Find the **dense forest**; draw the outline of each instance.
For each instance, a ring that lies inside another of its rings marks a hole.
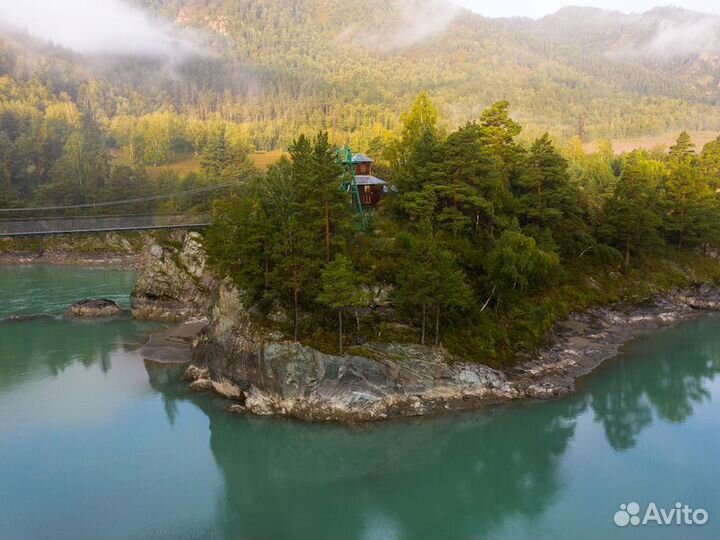
[[[409,4],[403,0],[366,2],[359,18],[349,0],[236,1],[138,0],[135,4],[189,32],[177,38],[191,42],[176,58],[72,51],[7,26],[0,28],[0,208],[96,203],[217,185],[233,185],[236,196],[217,204],[215,228],[208,233],[208,245],[217,268],[232,275],[259,310],[288,312],[287,333],[322,345],[339,328],[339,346],[381,336],[443,344],[461,357],[501,363],[536,345],[556,318],[593,303],[615,301],[648,283],[675,280],[672,260],[689,260],[717,249],[719,241],[720,138],[697,150],[685,131],[672,148],[616,155],[606,137],[699,129],[720,129],[715,45],[679,47],[671,55],[657,47],[664,28],[691,29],[699,22],[714,28],[718,20],[674,8],[634,16],[572,8],[538,21],[486,19],[433,0]],[[377,172],[394,186],[367,227],[360,227],[339,181],[347,173],[336,159],[335,148],[346,143],[377,158]],[[281,149],[289,155],[263,172],[249,159],[255,150]],[[136,211],[177,211],[176,200],[137,204]],[[185,200],[183,210],[208,210],[208,196]],[[182,158],[194,164],[188,170],[161,168]],[[343,340],[343,317],[351,316],[352,335]],[[583,143],[600,140],[591,154]]]
[[[441,111],[441,127],[448,129],[478,117],[484,108],[501,99],[513,103],[513,116],[526,127],[519,137],[526,143],[548,130],[563,144],[575,136],[587,140],[688,130],[720,130],[716,40],[697,48],[695,39],[675,47],[673,55],[655,46],[667,28],[679,30],[672,35],[694,35],[691,28],[716,28],[717,19],[669,7],[634,16],[588,9],[567,9],[538,21],[487,19],[436,0],[365,1],[360,16],[350,0],[237,1],[137,0],[134,4],[187,33],[177,39],[189,41],[184,51],[176,56],[75,52],[6,25],[0,26],[0,199],[2,206],[97,201],[125,192],[156,192],[178,184],[189,185],[237,177],[238,169],[222,172],[218,166],[207,166],[208,155],[225,152],[235,163],[254,150],[285,150],[297,134],[325,130],[332,144],[350,143],[357,150],[377,152],[402,129],[398,115],[425,89]],[[184,159],[196,164],[191,171],[148,175],[148,169]]]
[[[345,170],[325,132],[312,137],[301,135],[290,146],[289,155],[249,183],[240,196],[217,203],[214,227],[207,234],[207,248],[219,272],[232,276],[250,304],[262,311],[289,314],[283,329],[298,338],[328,344],[327,334],[339,329],[338,347],[380,337],[443,344],[458,356],[502,364],[537,345],[555,320],[574,309],[646,292],[639,283],[669,284],[677,274],[677,260],[691,261],[700,272],[704,255],[720,247],[720,137],[697,152],[688,134],[683,132],[668,153],[637,151],[617,157],[608,143],[589,155],[576,137],[561,151],[546,133],[529,143],[519,142],[522,126],[510,117],[507,102],[497,102],[476,119],[451,132],[444,129],[437,108],[423,92],[402,118],[399,134],[382,146],[379,173],[396,187],[382,201],[367,227],[361,227],[347,192],[339,189]],[[353,319],[351,335],[343,338],[343,316]]]
[[[216,265],[234,277],[261,309],[291,312],[290,334],[323,342],[347,314],[353,314],[355,339],[406,332],[405,338],[446,344],[457,355],[501,362],[536,345],[554,319],[575,308],[624,296],[610,276],[659,271],[663,280],[673,273],[656,262],[716,249],[720,233],[716,197],[720,175],[720,139],[697,151],[684,131],[673,148],[616,155],[605,137],[719,128],[716,64],[720,50],[680,46],[673,55],[656,48],[663,28],[692,29],[699,22],[715,27],[717,20],[682,10],[662,9],[635,16],[571,8],[540,20],[488,20],[437,1],[421,0],[412,11],[404,0],[366,2],[361,17],[347,18],[354,6],[346,0],[293,0],[288,2],[155,0],[134,3],[187,32],[177,39],[191,41],[177,57],[72,51],[7,26],[0,28],[0,208],[88,204],[218,185],[233,185],[242,196],[219,204],[209,242]],[[383,202],[367,229],[360,228],[337,181],[344,173],[335,156],[335,147],[345,144],[376,157],[380,173],[398,190]],[[209,198],[200,196],[182,202],[161,200],[122,209],[142,211],[207,210]],[[249,159],[254,151],[272,149],[289,153],[264,173]],[[386,294],[394,315],[408,324],[391,327],[368,306]],[[193,164],[186,170],[162,167],[183,159]],[[586,153],[585,141],[600,140],[595,153]]]
[[[27,72],[35,74],[24,80],[20,77],[0,76],[0,207],[89,204],[189,189],[210,184],[236,182],[253,174],[253,167],[248,159],[249,149],[247,137],[237,123],[227,122],[218,117],[199,119],[164,108],[142,115],[124,114],[106,115],[101,103],[123,104],[128,99],[118,94],[104,95],[102,83],[92,80],[78,84],[72,80],[64,83],[50,65],[29,63],[27,58],[4,54],[0,51],[0,70],[9,65],[19,73]],[[173,172],[149,175],[146,167],[166,163],[178,154],[190,154],[198,164],[197,171],[180,175]]]

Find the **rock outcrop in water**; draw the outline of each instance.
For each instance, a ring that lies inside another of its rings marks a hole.
[[[470,408],[479,404],[512,399],[517,394],[503,373],[479,364],[451,364],[445,351],[417,345],[404,345],[389,343],[367,345],[356,353],[343,356],[326,354],[263,329],[244,308],[237,290],[224,283],[212,314],[211,324],[196,349],[194,364],[188,371],[188,378],[195,380],[195,387],[204,388],[211,385],[216,392],[241,403],[245,410],[257,414],[276,414],[312,421],[367,421],[399,416],[421,415],[440,410]]]
[[[375,343],[349,349],[347,356],[330,355],[285,338],[261,315],[243,304],[242,295],[227,281],[220,283],[208,274],[198,235],[191,233],[168,247],[152,243],[146,245],[132,307],[136,316],[175,321],[208,314],[209,323],[195,342],[193,361],[185,375],[194,390],[213,391],[237,402],[230,410],[265,415],[282,415],[309,421],[369,421],[402,416],[418,416],[443,411],[476,408],[482,405],[524,398],[545,399],[572,393],[576,380],[618,353],[623,344],[648,331],[720,309],[720,289],[710,285],[674,291],[643,303],[590,310],[558,323],[547,348],[521,362],[508,374],[478,363],[456,363],[444,349],[393,343]]]
[[[185,321],[192,318],[206,316],[210,309],[217,281],[206,271],[206,256],[198,233],[173,233],[168,240],[161,243],[149,236],[138,264],[138,278],[131,296],[132,315],[137,319],[176,322]]]
[[[310,421],[369,421],[401,416],[416,416],[451,410],[462,410],[520,398],[549,399],[573,392],[578,378],[589,373],[604,361],[616,355],[625,343],[647,332],[720,309],[720,289],[708,285],[659,296],[643,305],[622,305],[611,308],[599,308],[575,315],[557,325],[548,347],[522,362],[510,374],[476,363],[454,363],[443,349],[381,342],[350,350],[348,355],[340,356],[322,353],[266,329],[244,307],[239,293],[225,283],[213,310],[210,324],[199,340],[193,363],[185,375],[197,390],[212,390],[239,403],[231,410],[266,415],[282,415]]]
[[[64,314],[64,318],[73,318],[86,319],[112,317],[119,315],[124,311],[114,301],[107,299],[86,299],[75,303],[68,308]]]

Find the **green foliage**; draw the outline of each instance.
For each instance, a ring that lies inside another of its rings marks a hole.
[[[250,183],[238,198],[217,203],[215,224],[206,237],[213,263],[224,273],[230,273],[253,301],[268,309],[278,306],[294,313],[292,333],[316,346],[331,348],[328,333],[338,328],[338,350],[343,348],[343,314],[351,308],[356,317],[357,335],[370,339],[406,339],[415,332],[420,343],[442,344],[463,358],[473,358],[498,365],[509,363],[517,352],[527,352],[540,345],[555,321],[576,309],[621,300],[640,300],[662,288],[674,287],[698,277],[689,268],[699,267],[708,276],[717,270],[697,253],[720,247],[720,201],[714,189],[718,142],[710,143],[698,157],[692,149],[692,142],[684,135],[669,154],[638,151],[616,158],[608,143],[589,155],[575,139],[561,155],[547,134],[527,146],[517,141],[521,127],[508,116],[508,103],[500,102],[482,113],[479,119],[446,134],[438,126],[434,108],[423,94],[405,117],[398,135],[381,143],[387,161],[377,164],[396,186],[373,215],[373,228],[360,232],[353,218],[349,195],[341,189],[342,172],[326,133],[311,139],[301,134],[290,147],[290,156]],[[389,306],[367,308],[366,291],[390,291]],[[337,310],[337,324],[327,315],[330,310]]]
[[[114,110],[106,104],[118,100],[117,87],[89,77],[69,94],[29,72],[0,76],[0,203],[4,205],[90,203],[192,188],[219,182],[237,182],[234,195],[214,204],[215,220],[206,240],[212,263],[223,274],[230,275],[260,309],[284,309],[293,315],[285,330],[296,337],[324,341],[323,333],[335,327],[328,310],[338,310],[338,327],[346,309],[365,313],[361,334],[375,338],[399,320],[416,326],[422,343],[430,336],[468,358],[480,353],[501,358],[538,344],[554,320],[574,308],[623,296],[617,288],[604,295],[577,277],[591,274],[596,281],[620,268],[619,258],[624,258],[624,280],[676,249],[684,254],[720,248],[720,137],[697,154],[686,132],[668,154],[637,151],[617,158],[607,142],[592,154],[584,150],[581,137],[573,138],[561,153],[546,133],[533,141],[509,115],[509,102],[497,102],[451,131],[427,93],[421,93],[405,115],[395,119],[390,101],[370,109],[360,104],[343,114],[326,107],[321,115],[301,99],[287,101],[292,112],[280,122],[275,106],[266,118],[273,134],[258,136],[257,125],[244,119],[262,105],[250,101],[244,111],[231,114],[217,104],[201,112],[197,95],[180,104],[148,103],[135,93]],[[374,213],[370,230],[359,231],[347,191],[341,190],[343,167],[336,161],[334,140],[350,139],[376,149],[376,172],[395,187]],[[282,159],[262,175],[253,169],[248,158],[249,145],[274,147],[291,134],[295,136],[288,148],[290,159]],[[180,177],[170,171],[149,177],[143,168],[189,154],[196,155],[203,171]],[[360,310],[360,284],[371,290],[392,290],[390,306]],[[192,201],[183,206],[170,202],[138,205],[137,211],[172,211],[206,208],[209,201]],[[304,128],[290,119],[301,108],[312,125],[331,124],[313,138],[300,134]],[[389,83],[399,84],[398,74],[386,72],[382,57],[374,58]],[[305,6],[297,3],[298,18],[309,16]],[[344,82],[363,81],[355,72]],[[406,336],[413,329],[392,334]]]
[[[423,236],[405,236],[399,237],[397,251],[402,254],[403,262],[396,276],[397,286],[394,298],[399,308],[408,312],[421,312],[421,344],[425,343],[429,310],[435,312],[435,345],[440,343],[440,323],[441,313],[450,308],[465,308],[471,303],[470,299],[472,292],[466,283],[466,277],[457,264],[454,254],[446,249],[442,249],[434,239]]]
[[[603,220],[600,229],[607,239],[624,252],[624,263],[626,268],[630,265],[632,252],[641,253],[658,246],[661,242],[659,231],[662,222],[661,218],[658,186],[652,179],[652,165],[643,153],[637,152],[627,157],[621,177],[612,196],[605,205]]]
[[[565,254],[576,255],[590,242],[586,224],[583,219],[582,210],[579,205],[579,193],[570,180],[567,162],[554,147],[547,133],[534,142],[524,163],[524,169],[517,181],[515,188],[518,199],[521,222],[531,234],[543,243],[547,243],[548,231]]]
[[[390,178],[398,185],[418,179],[411,169],[426,137],[444,140],[445,131],[474,120],[482,127],[486,153],[499,163],[495,170],[505,187],[516,186],[523,158],[515,139],[529,140],[548,130],[560,141],[666,133],[669,129],[720,130],[717,86],[709,63],[691,57],[675,66],[604,54],[625,39],[629,27],[642,34],[653,21],[630,19],[615,13],[598,22],[596,13],[576,14],[574,24],[559,27],[552,17],[533,22],[460,17],[431,39],[398,44],[393,36],[410,33],[402,3],[373,0],[363,5],[363,23],[347,19],[356,6],[345,0],[327,2],[242,0],[235,2],[212,0],[195,5],[173,0],[135,0],[142,7],[202,31],[213,54],[192,55],[169,67],[156,58],[89,58],[8,30],[0,38],[0,202],[15,205],[37,202],[92,201],[104,198],[102,167],[83,171],[91,177],[74,183],[72,160],[85,145],[80,143],[90,120],[98,131],[100,149],[107,164],[132,167],[137,178],[144,166],[163,166],[189,154],[203,163],[204,182],[241,178],[247,171],[243,155],[249,150],[286,149],[300,132],[327,131],[331,143],[348,142],[356,149],[384,155],[397,177]],[[613,181],[600,161],[587,167],[589,197],[606,193]],[[433,203],[431,193],[419,193],[412,202],[415,214]],[[555,238],[563,250],[575,251],[585,243],[577,238]],[[512,102],[527,131],[509,117],[508,102]],[[451,214],[441,218],[458,229],[464,220]],[[567,27],[583,28],[595,24],[604,31],[567,31]],[[710,152],[703,161],[708,171],[712,161]],[[484,193],[496,214],[499,207]],[[397,112],[413,104],[405,115]]]
[[[559,257],[554,253],[541,250],[534,239],[519,232],[508,230],[503,232],[493,248],[488,255],[485,264],[488,286],[492,289],[492,293],[502,299],[509,300],[514,296],[547,283],[551,275],[559,270]]]
[[[362,306],[367,304],[367,295],[363,293],[360,283],[361,279],[354,270],[351,260],[344,255],[340,254],[331,262],[327,264],[321,275],[322,289],[318,297],[319,302],[333,309],[339,309]]]
[[[670,150],[669,156],[668,174],[665,184],[665,195],[668,213],[664,226],[669,236],[681,250],[684,245],[697,246],[717,237],[718,211],[716,201],[717,196],[711,187],[712,183],[708,177],[703,175],[703,168],[698,165],[698,159],[694,151],[694,145],[687,133],[683,131],[676,144]],[[708,151],[704,153],[706,157],[711,153],[712,145]]]
[[[312,310],[321,287],[320,273],[323,266],[344,249],[353,236],[352,217],[346,194],[340,188],[341,168],[324,132],[313,139],[301,135],[290,148],[291,161],[284,159],[272,166],[264,177],[250,179],[242,195],[234,199],[216,203],[214,225],[208,232],[208,246],[212,261],[224,272],[229,272],[251,300],[268,305],[279,303],[293,311],[293,334],[298,335],[301,309]]]
[[[339,350],[342,355],[343,348],[343,313],[346,308],[354,307],[357,315],[357,308],[368,305],[368,295],[361,289],[361,279],[353,268],[352,261],[341,253],[331,262],[327,264],[321,275],[322,289],[317,299],[320,303],[336,310],[338,314]],[[358,323],[358,334],[359,332],[359,321]]]
[[[348,0],[328,2],[241,0],[233,2],[214,0],[192,3],[169,0],[134,0],[141,7],[169,20],[179,20],[205,37],[202,55],[187,57],[169,67],[156,58],[87,57],[41,43],[19,33],[4,30],[0,46],[0,94],[3,103],[19,102],[42,117],[47,107],[72,105],[102,125],[111,148],[120,150],[126,165],[161,165],[183,151],[200,155],[217,123],[228,124],[228,139],[260,150],[285,149],[299,132],[328,131],[331,142],[349,141],[353,147],[368,150],[400,128],[399,111],[407,107],[421,90],[430,89],[412,113],[406,136],[416,138],[423,125],[444,114],[437,127],[452,127],[477,118],[483,106],[502,99],[513,103],[532,137],[549,130],[563,141],[580,134],[589,139],[657,134],[674,129],[720,129],[717,111],[718,91],[711,62],[693,56],[671,65],[639,57],[606,53],[629,41],[629,28],[641,35],[657,21],[606,13],[600,21],[596,13],[574,14],[577,19],[560,26],[552,16],[539,21],[493,20],[470,16],[453,19],[436,35],[400,43],[395,36],[413,34],[403,2],[368,1],[362,4],[362,21],[347,20],[357,6]],[[502,121],[502,105],[487,112],[487,124]],[[420,4],[414,22],[426,17]]]

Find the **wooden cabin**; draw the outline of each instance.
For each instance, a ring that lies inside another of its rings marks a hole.
[[[373,175],[373,160],[364,154],[358,153],[353,156],[352,163],[355,173],[355,177],[362,205],[367,209],[372,209],[379,203],[383,195],[388,192],[388,184],[383,180]]]

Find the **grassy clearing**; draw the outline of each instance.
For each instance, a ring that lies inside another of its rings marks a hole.
[[[281,151],[268,151],[266,152],[255,152],[250,155],[250,158],[254,164],[257,168],[263,171],[267,170],[270,166],[280,160],[285,153]]]
[[[613,148],[615,153],[619,154],[641,148],[649,150],[657,148],[662,148],[666,151],[675,143],[680,132],[671,132],[656,136],[649,136],[619,139],[612,140]],[[698,150],[702,149],[705,144],[717,138],[719,134],[717,132],[703,131],[690,131],[690,135]],[[593,152],[597,150],[598,141],[594,141],[585,145],[586,151]]]
[[[167,164],[156,166],[147,166],[146,171],[151,177],[156,178],[164,173],[174,173],[181,177],[191,173],[200,173],[200,165],[196,156],[191,153],[178,155],[174,160]]]
[[[200,173],[201,169],[199,161],[196,155],[192,153],[185,153],[174,156],[169,163],[156,166],[146,166],[146,171],[152,178],[156,178],[165,173],[174,173],[181,177],[191,173]],[[250,154],[250,158],[253,163],[259,170],[264,171],[279,160],[285,154],[281,151],[258,151]],[[116,163],[121,164],[125,164],[123,156],[119,153],[115,159]]]

